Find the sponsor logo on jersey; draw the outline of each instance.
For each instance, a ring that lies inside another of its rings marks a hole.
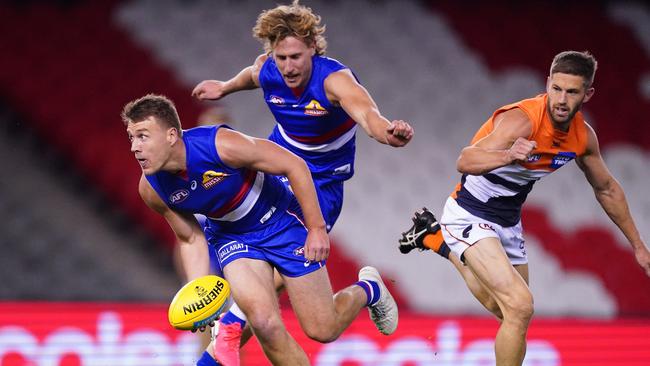
[[[243,253],[248,252],[248,245],[239,242],[233,241],[220,247],[218,251],[218,255],[220,262],[231,256],[239,253]]]
[[[560,152],[552,158],[550,167],[554,169],[557,169],[565,165],[571,161],[576,157],[576,153],[572,152]]]
[[[177,204],[182,202],[189,197],[189,191],[185,189],[179,189],[171,194],[169,197],[169,202],[172,204]]]
[[[277,106],[283,105],[285,104],[285,100],[284,99],[280,97],[275,95],[271,95],[269,98],[268,102]]]
[[[196,180],[192,180],[191,185],[191,190],[195,190],[197,187],[197,182]]]
[[[311,116],[323,116],[329,114],[329,112],[324,108],[321,105],[317,100],[313,99],[307,104],[305,108],[305,112],[304,113]]]
[[[209,189],[213,187],[222,181],[225,177],[229,176],[229,174],[221,172],[217,172],[212,170],[207,170],[209,171],[204,172],[202,176],[202,185],[205,189]]]

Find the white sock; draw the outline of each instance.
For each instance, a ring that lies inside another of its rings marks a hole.
[[[243,312],[236,303],[233,303],[229,310],[232,314],[236,316],[240,319],[245,322],[247,321],[247,318]]]

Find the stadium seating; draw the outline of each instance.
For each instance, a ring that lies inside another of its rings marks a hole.
[[[91,187],[85,187],[63,163],[44,155],[49,149],[13,126],[21,122],[3,113],[0,122],[0,154],[3,158],[5,172],[0,183],[0,242],[4,253],[0,258],[0,275],[3,279],[3,285],[0,289],[0,300],[118,301],[123,300],[164,300],[173,294],[179,282],[175,275],[162,267],[158,256],[143,257],[137,248],[143,244],[132,231],[118,228],[107,212],[101,213],[98,209],[106,206]]]

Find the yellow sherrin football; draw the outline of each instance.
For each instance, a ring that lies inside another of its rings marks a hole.
[[[182,287],[175,295],[169,307],[168,314],[169,323],[175,328],[181,330],[190,330],[205,326],[216,319],[227,307],[230,291],[230,287],[227,281],[219,276],[209,275],[191,281]]]

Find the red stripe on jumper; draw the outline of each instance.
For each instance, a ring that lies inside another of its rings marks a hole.
[[[240,189],[234,197],[219,209],[209,214],[209,216],[215,218],[219,218],[223,216],[232,210],[240,204],[248,194],[252,187],[256,178],[257,172],[251,170],[247,170],[243,183]]]
[[[339,137],[350,130],[356,123],[353,119],[350,118],[334,129],[324,134],[316,136],[298,136],[287,133],[290,138],[298,142],[310,144],[322,144]]]

